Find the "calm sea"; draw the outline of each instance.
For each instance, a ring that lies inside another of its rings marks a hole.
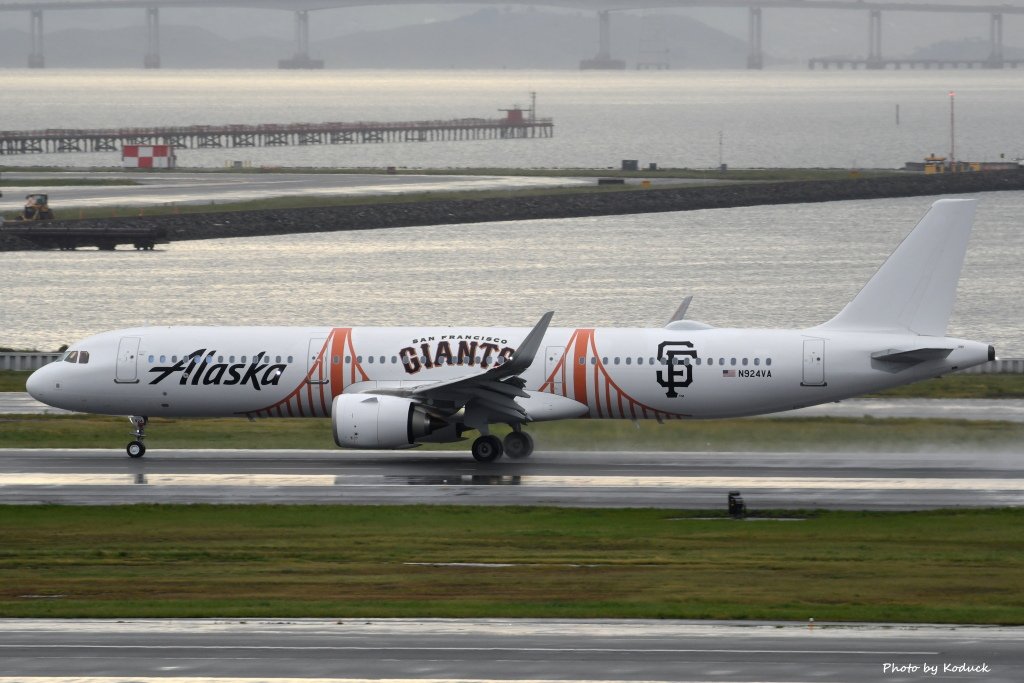
[[[455,324],[531,325],[546,310],[555,309],[557,325],[662,325],[685,294],[695,294],[690,316],[720,326],[808,326],[824,321],[844,306],[923,213],[932,199],[914,198],[595,218],[177,243],[159,252],[0,253],[0,345],[49,349],[99,331],[139,324]],[[964,160],[1023,156],[1024,72],[662,72],[142,71],[0,71],[0,118],[7,129],[122,127],[157,125],[435,119],[499,116],[498,108],[529,103],[528,91],[538,92],[538,115],[556,118],[554,139],[230,150],[181,150],[183,166],[220,166],[232,159],[273,166],[614,167],[624,158],[675,166],[715,167],[721,158],[732,166],[838,166],[891,167],[949,148],[949,95],[956,89],[957,155]],[[1002,355],[1024,356],[1024,270],[1024,192],[984,194],[950,332],[995,343]],[[116,154],[4,157],[4,164],[117,165]]]
[[[892,167],[950,149],[950,91],[956,91],[956,156],[965,160],[992,160],[1024,156],[1024,141],[1018,132],[1024,116],[1024,71],[716,71],[712,72],[442,71],[298,71],[0,70],[0,126],[6,129],[105,128],[200,124],[321,122],[371,120],[398,121],[504,116],[498,109],[529,104],[529,91],[537,92],[537,116],[554,117],[556,130],[554,139],[225,150],[180,150],[179,161],[184,166],[221,166],[235,160],[274,166],[607,167],[628,158],[668,166],[707,167],[719,165],[719,133],[722,133],[721,160],[734,167]],[[119,165],[118,153],[5,158],[7,164]]]
[[[555,325],[663,325],[685,294],[696,295],[688,317],[720,326],[807,327],[827,320],[852,298],[930,205],[931,197],[711,210],[677,213],[412,228],[230,240],[178,242],[158,252],[0,252],[0,345],[50,349],[96,332],[140,324],[393,325],[420,324],[532,325],[545,310],[556,310]],[[1024,356],[1024,275],[1022,271],[1024,192],[982,194],[950,333],[996,344],[1001,356]]]

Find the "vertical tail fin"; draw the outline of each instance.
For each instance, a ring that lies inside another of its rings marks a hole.
[[[910,333],[931,336],[945,336],[973,222],[976,199],[943,199],[935,202],[919,223],[889,257],[853,300],[844,307],[840,313],[820,327],[834,329]]]

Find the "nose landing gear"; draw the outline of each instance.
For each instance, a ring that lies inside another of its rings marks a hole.
[[[146,449],[143,442],[145,437],[144,429],[148,422],[148,418],[144,416],[130,416],[129,420],[135,429],[132,435],[136,439],[128,443],[126,450],[128,455],[133,458],[141,458],[145,453]]]

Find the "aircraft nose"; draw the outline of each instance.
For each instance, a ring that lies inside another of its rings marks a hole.
[[[45,377],[48,368],[44,367],[36,370],[26,379],[26,390],[31,397],[36,400],[41,402],[45,402],[45,388],[47,381]]]

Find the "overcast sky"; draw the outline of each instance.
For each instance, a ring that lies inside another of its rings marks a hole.
[[[809,57],[839,54],[850,56],[865,55],[868,47],[868,12],[768,9],[763,14],[765,52],[781,60],[801,60]],[[310,38],[314,43],[351,34],[417,24],[448,21],[495,5],[438,4],[356,7],[316,11],[311,21]],[[986,14],[934,14],[887,12],[883,14],[883,52],[888,55],[906,55],[913,51],[946,40],[988,41],[990,17]],[[290,12],[279,10],[257,10],[209,7],[205,8],[165,8],[161,10],[161,25],[201,26],[227,39],[258,38],[293,41],[294,25]],[[45,12],[45,29],[47,33],[76,28],[90,29],[132,27],[144,31],[145,11],[141,9],[126,10],[95,10],[49,11]],[[745,43],[747,39],[747,8],[724,8],[720,9],[654,10],[632,11],[630,15],[655,17],[666,12],[693,17]],[[1024,46],[1024,16],[1007,15],[1003,21],[1006,46]],[[28,12],[0,12],[0,29],[28,30]],[[594,25],[594,48],[597,42],[595,12],[538,6],[538,11],[576,14]],[[616,46],[615,19],[613,14],[612,23],[613,50],[625,51],[629,47],[621,41]],[[958,4],[988,5],[990,0],[958,0]],[[524,4],[507,6],[514,12],[531,11]]]

